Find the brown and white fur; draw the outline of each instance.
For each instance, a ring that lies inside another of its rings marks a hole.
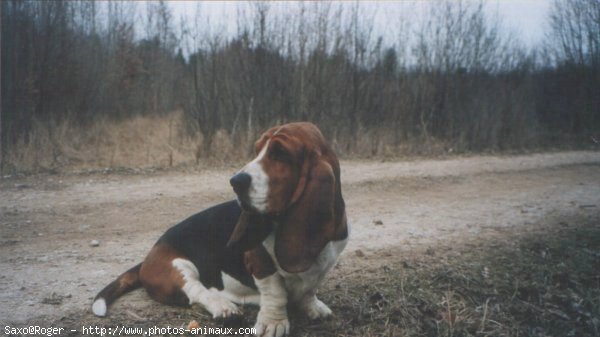
[[[317,127],[310,123],[292,123],[268,129],[255,144],[257,156],[232,177],[230,182],[237,196],[237,200],[217,205],[195,215],[172,227],[159,239],[143,262],[127,271],[106,287],[96,296],[92,309],[97,316],[104,316],[107,312],[107,306],[127,291],[143,286],[152,298],[167,304],[185,305],[199,303],[215,317],[226,317],[239,313],[238,304],[258,304],[260,308],[255,326],[257,336],[277,337],[288,335],[290,328],[287,312],[288,305],[296,306],[312,319],[326,317],[333,312],[316,297],[317,287],[334,264],[347,243],[349,231],[341,190],[339,162]]]

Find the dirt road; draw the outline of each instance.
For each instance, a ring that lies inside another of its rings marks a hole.
[[[144,174],[111,174],[57,175],[22,178],[5,178],[0,180],[0,323],[26,324],[36,321],[54,320],[89,312],[91,301],[96,292],[127,268],[142,260],[149,248],[165,229],[195,212],[234,197],[227,181],[235,167],[199,172],[168,172]],[[352,265],[357,256],[375,256],[390,246],[408,252],[444,241],[473,241],[495,231],[522,231],[543,219],[557,219],[575,215],[598,214],[600,210],[600,152],[563,152],[559,153],[500,157],[483,156],[440,160],[423,160],[402,162],[342,161],[343,191],[352,228],[351,241],[342,257],[342,268]],[[128,295],[128,300],[115,303],[130,312],[154,305],[142,291]],[[99,240],[98,247],[90,245],[91,240]]]

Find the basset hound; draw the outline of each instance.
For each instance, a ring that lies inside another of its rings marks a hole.
[[[128,270],[98,293],[92,305],[93,312],[99,316],[105,316],[109,305],[126,292],[143,286],[152,298],[163,303],[177,305],[201,304],[214,318],[227,317],[240,313],[237,305],[256,304],[260,306],[255,326],[257,336],[279,337],[289,333],[287,306],[294,305],[312,319],[328,316],[333,312],[316,297],[317,288],[327,272],[334,266],[349,237],[349,231],[340,181],[340,166],[336,156],[317,127],[311,123],[301,122],[273,127],[265,132],[255,144],[257,156],[229,180],[238,199],[207,209],[168,229],[155,244],[143,262]]]

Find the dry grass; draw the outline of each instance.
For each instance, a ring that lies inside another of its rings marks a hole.
[[[596,216],[567,223],[563,222],[553,226],[542,226],[523,234],[504,232],[483,241],[474,241],[466,244],[444,243],[418,251],[385,250],[357,257],[345,257],[328,278],[320,291],[320,297],[334,310],[335,318],[321,321],[310,321],[297,313],[291,312],[292,336],[368,337],[375,336],[600,336],[600,218]],[[148,300],[143,309],[131,307],[125,300],[112,307],[109,319],[97,319],[88,312],[72,315],[51,323],[64,326],[99,325],[108,327],[120,324],[130,327],[185,327],[192,320],[197,320],[203,326],[217,327],[222,326],[251,327],[257,312],[256,307],[245,307],[243,317],[225,322],[212,320],[203,310],[167,307]]]
[[[199,128],[195,125],[190,127],[189,122],[182,111],[175,111],[163,116],[138,116],[119,121],[112,121],[102,117],[87,126],[82,126],[68,119],[60,122],[34,120],[31,132],[9,147],[7,152],[5,172],[12,173],[64,172],[105,169],[132,169],[165,168],[189,165],[212,166],[226,163],[244,161],[251,154],[254,142],[261,131],[240,130],[233,136],[225,130],[217,130],[212,137],[211,145],[208,154],[203,146],[204,138],[200,132],[189,132]],[[395,145],[394,134],[388,130],[360,128],[354,140],[338,138],[336,133],[328,135],[337,153],[345,157],[356,157],[367,158],[374,157],[390,159],[408,155],[435,156],[452,152],[447,144],[433,139],[425,141],[404,141]]]
[[[392,257],[374,261],[376,266],[349,276],[350,282],[349,288],[342,291],[330,288],[326,294],[334,298],[339,318],[314,329],[300,324],[298,336],[554,336],[598,336],[600,332],[600,227],[597,219],[573,226],[563,223],[551,230],[547,228],[518,237],[508,234],[492,238],[488,241],[470,244],[460,248],[442,244],[408,257],[398,252],[387,252]]]
[[[202,141],[201,137],[188,137],[181,131],[184,127],[183,112],[177,111],[166,116],[136,117],[119,122],[99,119],[87,127],[81,127],[68,120],[59,123],[53,122],[46,123],[36,122],[27,138],[23,137],[9,150],[7,161],[14,171],[26,172],[78,170],[89,168],[114,167],[147,167],[154,166],[165,167],[178,165],[194,160],[199,145]]]

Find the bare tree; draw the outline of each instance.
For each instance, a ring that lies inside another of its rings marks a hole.
[[[596,0],[565,0],[553,2],[549,16],[550,30],[548,34],[548,51],[553,54],[556,66],[552,74],[552,80],[547,80],[539,83],[547,97],[540,100],[540,110],[543,114],[543,118],[548,121],[548,125],[556,129],[573,134],[592,133],[600,127],[600,96],[597,89],[600,84],[600,2]]]
[[[299,120],[314,121],[333,139],[338,151],[372,155],[409,143],[421,150],[440,143],[459,151],[526,146],[541,142],[542,136],[556,141],[596,131],[600,125],[599,66],[599,5],[597,0],[556,0],[551,11],[547,50],[533,54],[502,29],[500,19],[488,10],[483,1],[451,0],[435,3],[420,20],[411,20],[415,9],[404,3],[388,3],[406,14],[399,18],[385,16],[393,36],[375,36],[376,19],[382,18],[359,3],[278,3],[256,2],[238,4],[237,33],[230,35],[222,22],[211,17],[199,2],[193,20],[180,19],[178,35],[169,1],[153,2],[145,6],[135,2],[55,1],[2,1],[2,66],[2,113],[0,117],[0,150],[6,166],[6,154],[17,141],[28,142],[34,120],[52,134],[57,121],[68,118],[77,120],[82,128],[102,118],[123,119],[134,115],[163,114],[182,106],[189,121],[187,131],[202,133],[204,141],[197,151],[197,159],[214,154],[216,136],[226,135],[234,145],[247,150],[259,131],[273,124]],[[50,156],[57,158],[62,154],[58,143]],[[554,64],[538,55],[554,55]]]
[[[550,28],[549,36],[551,44],[555,45],[556,57],[559,61],[571,62],[580,65],[592,65],[596,66],[600,64],[600,2],[596,0],[555,0],[552,4],[551,13],[549,18]]]

